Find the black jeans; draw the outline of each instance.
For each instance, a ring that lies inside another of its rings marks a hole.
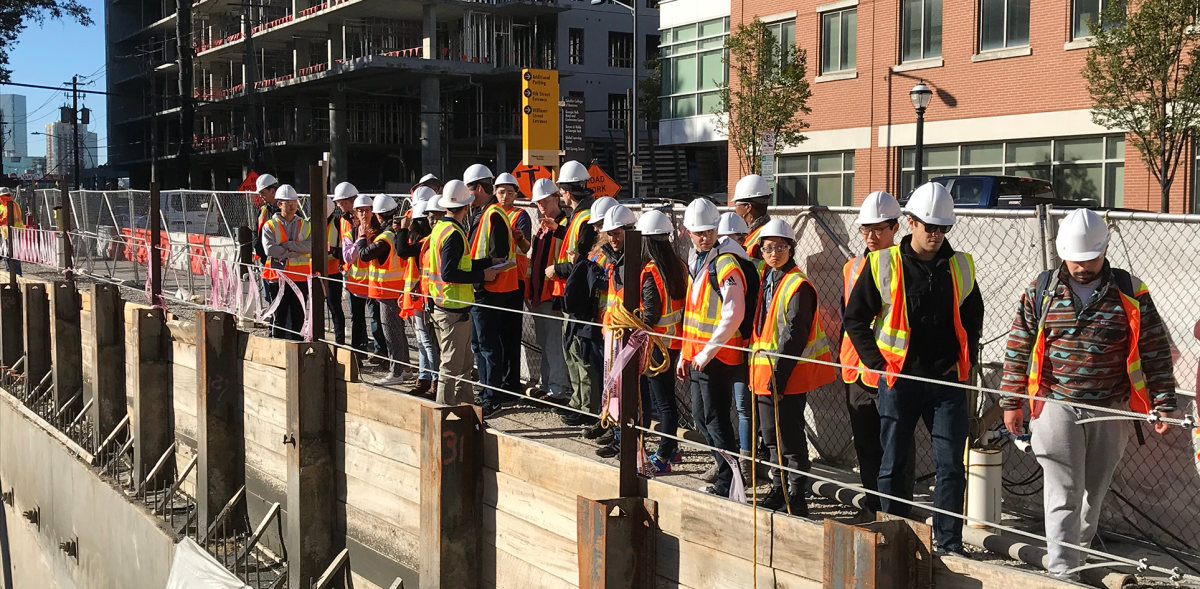
[[[291,288],[280,282],[272,282],[275,292],[273,296],[281,297],[280,303],[272,317],[270,336],[274,338],[298,341],[303,340],[300,334],[305,320],[305,312],[304,303]],[[306,283],[296,282],[296,286],[303,297],[308,298],[308,288]]]
[[[651,377],[646,377],[649,400],[652,404],[659,420],[658,431],[664,433],[672,435],[678,435],[679,414],[675,392],[676,379],[673,371],[679,362],[680,350],[669,350],[669,367],[664,373]],[[678,441],[672,438],[661,437],[656,455],[664,461],[669,461],[678,448]],[[652,359],[656,363],[662,360],[662,354],[657,348],[653,348]]]
[[[967,397],[963,389],[946,385],[899,379],[892,387],[881,381],[878,403],[881,420],[881,442],[883,454],[878,480],[879,489],[882,493],[912,500],[912,483],[909,473],[914,459],[912,450],[916,424],[922,420],[931,434],[933,454],[936,466],[936,484],[933,499],[934,507],[955,513],[963,513],[966,482],[964,459],[965,444],[969,431]],[[933,527],[937,546],[945,550],[961,550],[963,519],[935,513]],[[884,512],[909,518],[912,506],[881,497],[881,507]]]
[[[758,415],[758,425],[768,451],[766,460],[802,471],[808,471],[810,467],[805,420],[806,394],[781,395],[777,402],[778,414],[771,395],[755,395]],[[787,492],[794,497],[806,497],[807,476],[788,471],[787,476]],[[771,474],[772,487],[779,489],[783,488],[781,470],[773,468]],[[792,504],[792,513],[798,515],[807,515],[806,505],[798,505]],[[779,425],[778,436],[776,430],[776,417]]]
[[[519,312],[523,310],[523,303],[524,299],[522,290],[517,290],[510,293],[496,295],[496,299],[504,298],[504,303],[500,305],[512,312],[500,312],[503,326],[500,332],[503,355],[502,370],[502,380],[504,389],[517,395],[523,395],[521,376],[521,352],[524,316]]]
[[[343,276],[340,272],[329,276],[329,280],[325,280],[326,295],[325,302],[331,318],[336,343],[345,344],[345,326],[346,320],[342,304],[343,290]],[[320,335],[315,337],[324,337]]]
[[[378,301],[355,295],[351,292],[350,297],[351,321],[351,346],[362,352],[369,352],[365,313],[369,310],[371,314],[371,335],[374,342],[374,354],[386,358],[388,353],[385,337],[380,319],[380,311]]]
[[[878,492],[878,475],[883,456],[883,448],[880,442],[880,416],[876,398],[878,393],[876,388],[864,386],[860,381],[846,385],[846,404],[849,415],[860,473],[860,479],[864,488]],[[911,497],[915,480],[915,460],[909,460],[906,478],[908,485],[905,496]],[[872,511],[880,511],[880,498],[876,495],[868,494],[861,504],[866,509]],[[909,454],[915,456],[915,444]]]
[[[704,437],[708,445],[724,450],[734,457],[740,453],[733,431],[732,420],[733,384],[737,367],[725,364],[719,360],[713,358],[702,371],[692,366],[689,373],[693,417],[700,432]],[[717,494],[724,496],[728,495],[733,475],[733,470],[724,458],[718,452],[712,451],[718,467],[717,476],[714,484]]]
[[[497,403],[507,401],[499,392],[506,389],[504,381],[506,365],[503,330],[510,327],[512,313],[505,311],[473,305],[471,309],[473,326],[472,341],[477,363],[478,381],[484,385],[479,394],[480,403]],[[509,297],[508,293],[491,293],[484,291],[475,293],[477,302],[491,306],[503,306]],[[513,352],[519,354],[519,349]]]

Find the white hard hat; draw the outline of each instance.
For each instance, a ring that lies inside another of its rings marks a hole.
[[[431,173],[423,175],[417,184],[417,186],[426,186],[430,182],[440,182],[437,176]]]
[[[424,216],[426,209],[427,201],[414,199],[411,211],[412,211],[412,217],[416,219]]]
[[[604,224],[600,230],[606,232],[635,225],[637,221],[637,217],[627,207],[617,204],[607,210],[604,216]]]
[[[444,185],[440,205],[446,209],[457,209],[471,204],[475,200],[466,185],[463,181],[455,180],[450,180]]]
[[[10,195],[12,194],[10,189],[6,187],[0,187],[0,195]]]
[[[333,200],[344,200],[358,196],[359,193],[356,187],[352,184],[348,182],[342,182],[335,187],[333,195]]]
[[[560,170],[557,182],[561,183],[587,182],[590,178],[590,174],[587,167],[577,161],[572,160],[564,163]]]
[[[719,221],[719,213],[715,205],[707,199],[699,196],[688,204],[684,214],[683,225],[690,231],[697,232],[711,230],[717,228]]]
[[[424,213],[435,212],[440,212],[445,213],[446,209],[440,203],[441,197],[436,196],[424,202]]]
[[[364,207],[373,207],[373,200],[371,196],[364,194],[360,194],[355,199],[353,208],[357,209]]]
[[[912,194],[904,210],[926,223],[937,225],[953,225],[956,221],[952,198],[944,186],[935,182],[927,182],[916,189]]]
[[[547,178],[541,178],[536,181],[532,188],[532,201],[537,202],[551,196],[558,195],[558,188],[553,181]]]
[[[604,217],[608,210],[617,204],[616,200],[606,196],[595,199],[590,209],[590,218],[589,223],[594,224],[603,222]]]
[[[390,196],[385,194],[381,194],[374,197],[372,205],[372,213],[383,214],[396,210],[398,206],[395,200]]]
[[[298,194],[292,186],[287,184],[283,184],[278,187],[275,197],[277,201],[298,201],[299,199]]]
[[[861,225],[869,225],[899,218],[903,213],[897,200],[891,195],[885,191],[873,191],[867,195],[861,206],[856,222]]]
[[[1060,223],[1059,230],[1056,240],[1056,247],[1059,257],[1066,261],[1081,262],[1093,260],[1105,254],[1109,240],[1108,229],[1103,219],[1092,210],[1080,208],[1073,211]]]
[[[493,183],[495,186],[504,185],[510,185],[515,187],[519,190],[519,183],[515,177],[508,173],[502,173],[496,177]]]
[[[427,201],[436,199],[437,195],[433,189],[426,186],[418,186],[412,193],[412,199],[414,203],[420,201]]]
[[[260,192],[265,189],[275,185],[279,184],[278,180],[272,174],[262,174],[256,178],[256,192]]]
[[[463,180],[464,184],[469,184],[483,180],[488,180],[494,178],[493,174],[489,168],[482,164],[472,164],[464,173]]]
[[[795,233],[792,227],[786,222],[781,219],[774,219],[764,224],[762,230],[759,234],[759,238],[774,237],[784,238],[795,241]]]
[[[751,199],[769,197],[772,195],[772,191],[766,180],[761,176],[757,174],[751,174],[742,178],[737,182],[733,198],[734,202]]]
[[[658,210],[651,210],[642,214],[637,223],[636,228],[643,236],[666,235],[670,235],[674,230],[671,220],[666,214]]]
[[[743,218],[735,213],[731,212],[726,212],[721,215],[718,227],[718,235],[723,236],[749,233],[749,229]]]

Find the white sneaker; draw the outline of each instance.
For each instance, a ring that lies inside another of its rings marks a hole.
[[[379,386],[394,386],[403,384],[404,380],[403,376],[399,375],[391,375],[378,380],[373,383]]]

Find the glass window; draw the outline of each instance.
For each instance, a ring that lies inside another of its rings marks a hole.
[[[780,43],[783,52],[781,53],[783,61],[790,60],[795,50],[795,20],[788,20],[779,22],[768,24],[768,29]]]
[[[1073,5],[1073,38],[1083,38],[1090,37],[1089,21],[1095,21],[1099,22],[1101,16],[1101,12],[1107,3],[1103,0],[1074,0]]]
[[[699,23],[699,37],[706,37],[724,35],[727,31],[727,22],[722,18]]]
[[[633,35],[630,33],[616,32],[609,31],[609,59],[608,63],[609,67],[624,68],[632,68],[633,62]]]
[[[854,152],[835,152],[829,153],[781,156],[776,161],[776,187],[773,205],[819,205],[830,206],[847,205],[853,201],[854,177]]]
[[[724,43],[728,35],[728,18],[719,18],[662,31],[661,39],[662,97],[663,118],[678,118],[719,112],[721,107],[720,89],[728,80],[728,69],[724,61],[725,56]]]
[[[699,73],[699,89],[704,90],[711,90],[719,88],[724,83],[725,65],[723,59],[724,55],[723,51],[718,50],[700,54],[699,57],[700,62]]]
[[[1008,143],[1006,147],[1006,163],[1041,162],[1047,162],[1051,161],[1051,141],[1033,141],[1029,142]]]
[[[1029,0],[981,0],[980,11],[980,26],[979,49],[982,51],[1029,45]]]
[[[697,91],[696,75],[698,74],[696,65],[697,59],[697,55],[693,54],[676,60],[672,69],[674,77],[673,88],[673,93],[689,93]]]
[[[942,0],[902,0],[901,21],[901,61],[911,61],[937,57],[941,57],[942,17]]]
[[[984,144],[982,145],[971,145],[963,147],[962,155],[963,165],[994,165],[1003,163],[1003,148],[1001,144]]]
[[[573,65],[584,65],[584,29],[578,28],[569,28],[569,63]]]
[[[607,115],[608,125],[608,129],[619,130],[624,130],[628,119],[628,98],[626,94],[608,94],[608,110]]]
[[[851,70],[856,68],[856,8],[822,14],[821,73]]]

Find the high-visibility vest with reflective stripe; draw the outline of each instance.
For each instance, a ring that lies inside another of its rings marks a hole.
[[[260,205],[260,209],[258,217],[255,237],[261,242],[261,236],[263,228],[270,219],[272,219],[273,215],[270,211],[270,205],[264,202],[264,204]],[[255,248],[253,256],[256,262],[261,261]],[[264,279],[266,276],[264,272]]]
[[[370,274],[369,263],[360,260],[344,264],[344,275],[347,289],[350,293],[362,298],[367,298],[369,294],[369,278]],[[347,242],[354,243],[354,229],[348,221],[343,224],[341,238],[344,247]]]
[[[7,226],[10,211],[13,216],[12,225],[15,228],[25,228],[24,218],[20,204],[10,197],[0,200],[4,204],[0,209],[0,227]]]
[[[404,292],[400,299],[400,317],[405,318],[410,317],[423,306],[423,299],[419,296],[424,269],[422,266],[423,256],[427,250],[428,236],[420,240],[420,255],[406,261],[403,279],[403,288]]]
[[[589,256],[589,260],[598,266],[603,272],[608,282],[610,288],[604,290],[600,295],[597,312],[603,322],[607,321],[609,314],[608,310],[614,296],[612,279],[613,269],[607,258],[606,254],[601,250]]]
[[[642,282],[647,274],[651,276],[655,284],[662,305],[660,318],[651,328],[654,332],[668,336],[665,342],[669,349],[681,349],[683,344],[682,340],[674,339],[680,335],[683,315],[684,300],[671,298],[667,289],[662,274],[652,259],[647,263],[642,272]]]
[[[761,252],[760,235],[766,224],[763,224],[751,231],[743,241],[743,247],[751,258],[762,259]]]
[[[396,255],[396,245],[395,234],[390,230],[385,230],[375,237],[375,242],[384,241],[390,246],[390,251],[385,261],[371,261],[369,265],[368,289],[368,298],[383,300],[390,299],[399,299],[404,287],[404,273],[406,266],[405,260]]]
[[[326,235],[327,245],[333,245],[335,240],[340,240],[343,233],[341,226],[347,222],[339,216],[335,216],[328,222]],[[327,262],[326,277],[342,272],[342,261],[332,256],[327,256]]]
[[[465,245],[467,241],[466,234],[458,224],[442,219],[435,226],[429,239],[429,255],[428,280],[429,294],[435,304],[447,309],[459,309],[467,307],[475,303],[473,285],[466,283],[449,283],[444,281],[441,272],[442,261],[441,252],[443,244],[453,235],[458,235]],[[465,272],[471,271],[473,265],[471,257],[463,249],[464,253],[456,263],[457,268]]]
[[[567,234],[559,246],[559,250],[554,260],[555,264],[569,263],[569,252],[575,251],[576,246],[582,226],[590,221],[590,209],[574,212],[568,224]],[[556,277],[551,279],[553,296],[563,296],[565,289],[565,280]]]
[[[498,214],[507,221],[508,217],[503,208],[494,203],[485,207],[478,224],[471,246],[471,257],[475,259],[490,259],[488,249],[489,239],[492,229],[492,220]],[[494,280],[483,284],[484,289],[491,292],[505,293],[517,290],[519,280],[516,262],[516,250],[510,226],[505,222],[504,229],[508,235],[509,251],[506,261],[513,263],[512,267],[499,272]]]
[[[1149,414],[1151,407],[1145,376],[1142,369],[1139,345],[1141,325],[1141,312],[1140,303],[1135,297],[1148,292],[1146,285],[1139,280],[1135,289],[1134,296],[1130,296],[1118,289],[1122,307],[1125,313],[1128,330],[1129,351],[1126,359],[1127,371],[1131,386],[1129,406],[1132,411]],[[1037,333],[1029,361],[1027,388],[1029,396],[1038,396],[1041,392],[1044,359],[1046,355],[1046,336],[1043,320]],[[1044,402],[1030,398],[1031,415],[1036,418],[1040,413]],[[1048,292],[1042,306],[1044,313],[1048,311],[1049,300],[1053,292]],[[1110,288],[1117,288],[1114,283]]]
[[[287,258],[283,268],[274,267],[280,260],[268,259],[263,270],[263,278],[267,280],[280,280],[279,274],[285,275],[294,282],[299,281],[306,281],[311,274],[311,254],[304,254],[298,257]],[[274,233],[279,236],[279,243],[281,244],[289,241],[281,219],[277,217],[273,217],[265,224],[270,226]],[[299,234],[294,241],[302,241],[308,239],[310,235],[310,227],[307,220],[299,217]]]
[[[779,352],[779,335],[788,329],[787,314],[788,305],[803,284],[810,281],[798,268],[792,267],[775,286],[771,301],[767,305],[765,318],[755,317],[755,329],[748,347],[752,350],[750,365],[750,389],[757,395],[770,395],[770,385],[775,369],[776,357],[768,354]],[[777,392],[783,394],[798,394],[805,393],[835,380],[836,372],[832,365],[798,361],[787,381]],[[832,363],[832,354],[820,320],[820,312],[815,312],[801,358]]]
[[[565,281],[556,277],[546,279],[543,285],[540,300],[534,300],[537,293],[533,293],[534,283],[532,279],[532,273],[535,269],[529,268],[530,278],[526,284],[526,298],[535,302],[545,302],[551,300],[554,296],[558,296],[555,291],[556,287],[561,288]],[[560,243],[556,237],[550,231],[547,260],[548,265],[553,265],[556,261],[559,250]],[[544,268],[537,270],[544,273]],[[530,237],[531,241],[534,237]]]
[[[527,253],[522,253],[516,248],[515,237],[510,246],[516,255],[518,280],[528,280],[529,276],[529,258]],[[517,230],[517,223],[522,213],[528,214],[522,209],[514,207],[510,210],[506,210],[505,213],[509,222],[510,230]],[[525,239],[531,239],[533,236],[525,235]]]
[[[684,308],[683,327],[685,341],[681,352],[682,358],[689,361],[694,359],[712,338],[721,317],[721,306],[720,293],[712,288],[708,273],[714,271],[711,265],[702,270],[698,275],[689,279],[689,289]],[[716,283],[719,287],[732,276],[737,276],[743,286],[747,283],[735,253],[720,253],[715,260]],[[722,347],[713,357],[728,365],[736,366],[743,361],[743,351]],[[730,346],[743,347],[744,336],[739,331],[725,343]],[[693,290],[697,281],[703,281],[698,297],[693,297]]]
[[[881,309],[873,324],[877,345],[887,364],[887,385],[894,385],[903,367],[911,332],[907,311],[900,246],[893,247],[868,253],[868,261],[882,302]],[[949,261],[951,271],[955,304],[952,309],[955,332],[959,345],[957,368],[959,382],[965,381],[971,368],[966,333],[961,321],[960,307],[975,286],[975,268],[972,255],[956,251]]]
[[[861,378],[864,385],[877,388],[880,374],[863,370],[865,366],[862,362],[848,335],[843,333],[839,355],[839,363],[843,365],[841,371],[843,382],[848,383],[853,383]],[[861,273],[866,266],[867,256],[859,256],[848,261],[843,268],[844,285],[843,294],[843,301],[844,305],[848,304],[850,295]]]

